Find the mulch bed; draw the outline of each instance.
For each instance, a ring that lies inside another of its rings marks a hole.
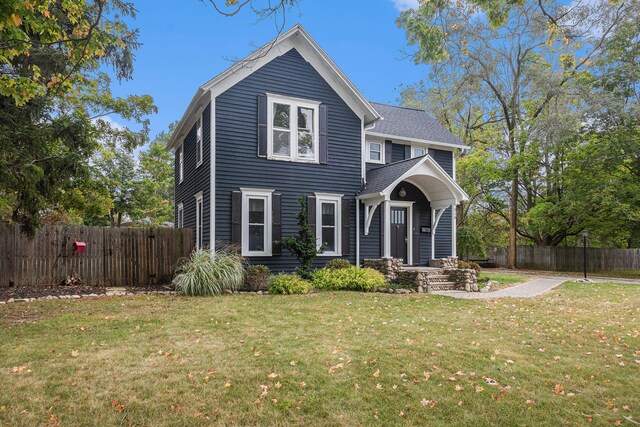
[[[93,294],[97,295],[106,294],[110,288],[84,285],[57,285],[53,286],[31,286],[9,287],[0,287],[0,301],[6,301],[10,299],[14,299],[37,298],[49,296],[55,296],[80,295],[80,296]],[[127,292],[134,293],[143,293],[172,290],[172,287],[167,285],[160,285],[158,286],[136,287],[120,287],[117,289],[122,289]]]

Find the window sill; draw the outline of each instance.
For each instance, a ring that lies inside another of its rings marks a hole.
[[[386,164],[384,163],[386,162],[382,161],[366,160],[366,163],[379,164]]]
[[[255,252],[251,252],[249,253],[242,253],[240,254],[244,257],[271,257],[273,253],[269,252],[261,252],[259,253]]]
[[[342,254],[340,253],[323,253],[316,256],[321,257],[342,257]]]
[[[282,161],[284,161],[294,163],[315,164],[319,164],[319,160],[309,159],[295,159],[283,157],[279,157],[275,156],[271,155],[273,156],[267,156],[267,160]]]

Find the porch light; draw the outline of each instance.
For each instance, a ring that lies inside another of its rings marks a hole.
[[[401,189],[399,191],[399,196],[402,198],[404,198],[406,195],[407,194],[405,189],[403,188],[405,187],[401,187]]]

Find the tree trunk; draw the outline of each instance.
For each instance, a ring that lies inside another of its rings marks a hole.
[[[517,269],[517,237],[516,230],[517,224],[518,180],[518,172],[516,170],[512,179],[511,186],[509,218],[509,250],[508,269]]]

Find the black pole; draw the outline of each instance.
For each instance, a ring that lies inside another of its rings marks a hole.
[[[586,281],[587,277],[587,238],[586,233],[583,233],[583,256],[584,274],[584,278]]]

